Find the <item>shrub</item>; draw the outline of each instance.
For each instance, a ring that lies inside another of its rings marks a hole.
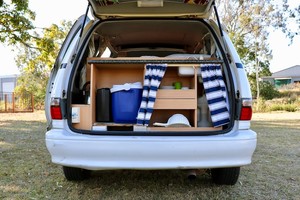
[[[281,111],[296,112],[297,110],[297,105],[291,104],[274,104],[269,107],[269,111]]]
[[[267,110],[266,101],[264,99],[260,98],[260,99],[257,100],[257,99],[253,101],[253,111],[256,112],[266,112]]]
[[[279,91],[270,83],[268,82],[261,82],[260,85],[260,95],[263,99],[268,100],[275,98],[280,96],[280,95]]]
[[[281,91],[294,91],[298,92],[296,91],[300,92],[300,83],[290,83],[292,84],[283,85],[278,88],[280,92]]]
[[[259,99],[258,101],[256,100],[253,101],[253,111],[256,112],[263,112],[280,111],[295,112],[298,110],[300,110],[300,100],[299,102],[297,101],[294,103],[287,103],[287,100],[285,99],[277,99],[269,100]]]

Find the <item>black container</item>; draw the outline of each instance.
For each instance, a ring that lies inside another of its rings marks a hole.
[[[98,89],[96,95],[96,121],[99,122],[110,122],[112,118],[111,115],[111,96],[110,89],[108,88],[100,88],[102,89]]]

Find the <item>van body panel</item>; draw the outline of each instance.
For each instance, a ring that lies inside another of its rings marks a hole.
[[[184,169],[209,168],[230,167],[247,165],[251,163],[251,158],[256,146],[256,133],[250,130],[242,130],[229,133],[225,135],[200,137],[168,136],[158,137],[160,136],[96,136],[75,134],[63,129],[54,129],[46,133],[46,144],[52,158],[52,162],[63,166],[78,167],[91,170],[131,169],[147,170],[154,169]]]
[[[52,119],[50,113],[50,108],[51,98],[54,97],[61,97],[63,88],[62,84],[65,82],[58,79],[57,80],[57,76],[68,76],[61,70],[62,68],[64,72],[64,66],[67,64],[62,62],[66,59],[66,56],[67,52],[74,51],[74,45],[70,50],[70,45],[75,42],[78,38],[78,35],[76,39],[76,34],[80,29],[84,20],[84,16],[80,16],[73,25],[68,34],[62,45],[53,67],[51,71],[51,73],[46,90],[45,105],[45,113],[48,125],[48,127],[52,127]],[[63,77],[66,78],[68,77]]]

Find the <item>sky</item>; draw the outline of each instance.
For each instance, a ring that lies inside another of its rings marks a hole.
[[[30,9],[36,12],[36,19],[34,24],[38,27],[48,27],[54,23],[59,24],[63,20],[69,20],[74,22],[78,17],[85,13],[87,4],[87,0],[53,0],[49,1],[37,0],[29,0]],[[292,45],[288,45],[290,41],[280,31],[276,31],[271,33],[269,38],[270,44],[270,48],[273,52],[273,58],[270,62],[270,71],[275,72],[279,71],[283,69],[291,67],[295,65],[300,65],[300,36],[295,37],[294,41]],[[0,76],[11,75],[20,73],[13,59],[17,56],[16,53],[12,52],[11,47],[4,46],[0,43],[0,56],[1,60],[0,69]],[[293,3],[297,2],[299,0],[289,0]]]

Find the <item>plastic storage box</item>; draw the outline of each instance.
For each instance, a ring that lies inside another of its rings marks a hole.
[[[137,120],[136,118],[139,110],[142,98],[142,86],[140,82],[136,82],[138,83],[127,83],[123,85],[115,85],[111,88],[112,108],[112,117],[114,122],[117,123],[124,123],[135,124]]]

